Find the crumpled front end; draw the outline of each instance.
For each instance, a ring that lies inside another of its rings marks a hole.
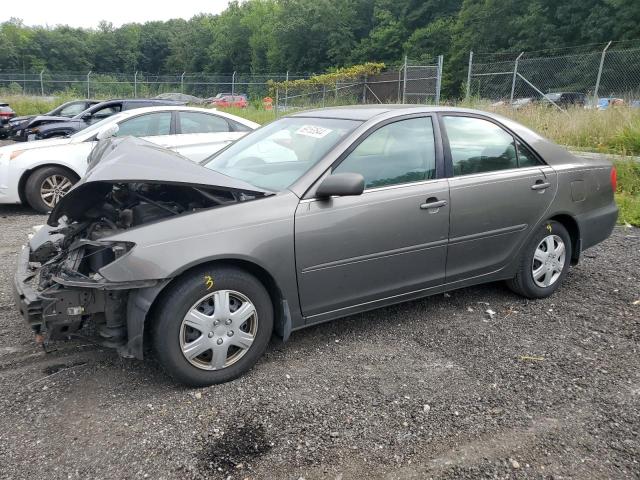
[[[153,298],[170,279],[163,278],[112,282],[101,273],[103,268],[129,255],[135,255],[136,245],[131,242],[110,239],[151,223],[166,222],[170,230],[170,219],[264,197],[265,193],[193,163],[176,154],[137,139],[126,139],[105,144],[107,148],[98,148],[99,155],[93,155],[89,170],[80,182],[57,204],[48,220],[48,225],[38,228],[22,251],[14,280],[15,300],[23,317],[46,342],[83,334],[82,329],[89,324],[95,340],[106,346],[117,347],[122,355],[141,357],[142,325]],[[135,321],[136,331],[131,327],[133,315]],[[133,279],[137,277],[138,272],[131,272]]]
[[[106,346],[117,348],[125,345],[127,340],[126,317],[127,302],[132,291],[157,285],[157,280],[130,282],[109,282],[99,274],[99,269],[127,252],[133,246],[120,243],[101,242],[85,238],[67,239],[66,235],[73,237],[75,230],[59,233],[66,228],[56,229],[44,226],[40,228],[20,253],[14,280],[14,290],[15,300],[21,314],[37,335],[47,344],[51,341],[87,335],[80,332],[90,324],[92,339]]]

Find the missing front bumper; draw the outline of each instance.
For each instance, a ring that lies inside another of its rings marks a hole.
[[[35,332],[44,336],[45,343],[51,340],[68,339],[90,323],[95,327],[95,340],[104,345],[115,348],[121,347],[126,343],[127,337],[126,318],[127,302],[131,290],[151,286],[158,282],[142,282],[117,283],[55,277],[53,285],[43,290],[37,289],[36,284],[39,267],[29,262],[30,248],[25,246],[20,254],[13,284],[15,302],[22,316]]]

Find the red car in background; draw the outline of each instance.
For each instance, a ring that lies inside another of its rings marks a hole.
[[[243,94],[232,94],[220,93],[212,98],[210,102],[212,105],[218,108],[228,108],[232,107],[239,108],[246,108],[248,104],[247,96]]]

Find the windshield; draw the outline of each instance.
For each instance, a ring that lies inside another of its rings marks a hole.
[[[320,118],[291,117],[278,120],[244,137],[226,149],[203,161],[202,164],[206,167],[228,176],[242,180],[258,187],[274,191],[281,191],[296,181],[315,164],[342,139],[360,125],[360,121]]]

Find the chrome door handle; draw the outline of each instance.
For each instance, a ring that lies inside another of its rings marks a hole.
[[[552,185],[550,183],[546,182],[539,182],[541,183],[536,183],[533,185],[531,187],[532,190],[543,190],[548,188]]]
[[[443,207],[447,205],[447,201],[446,200],[442,200],[438,201],[437,199],[428,199],[427,202],[420,205],[420,209],[426,210],[429,209],[433,209]]]

